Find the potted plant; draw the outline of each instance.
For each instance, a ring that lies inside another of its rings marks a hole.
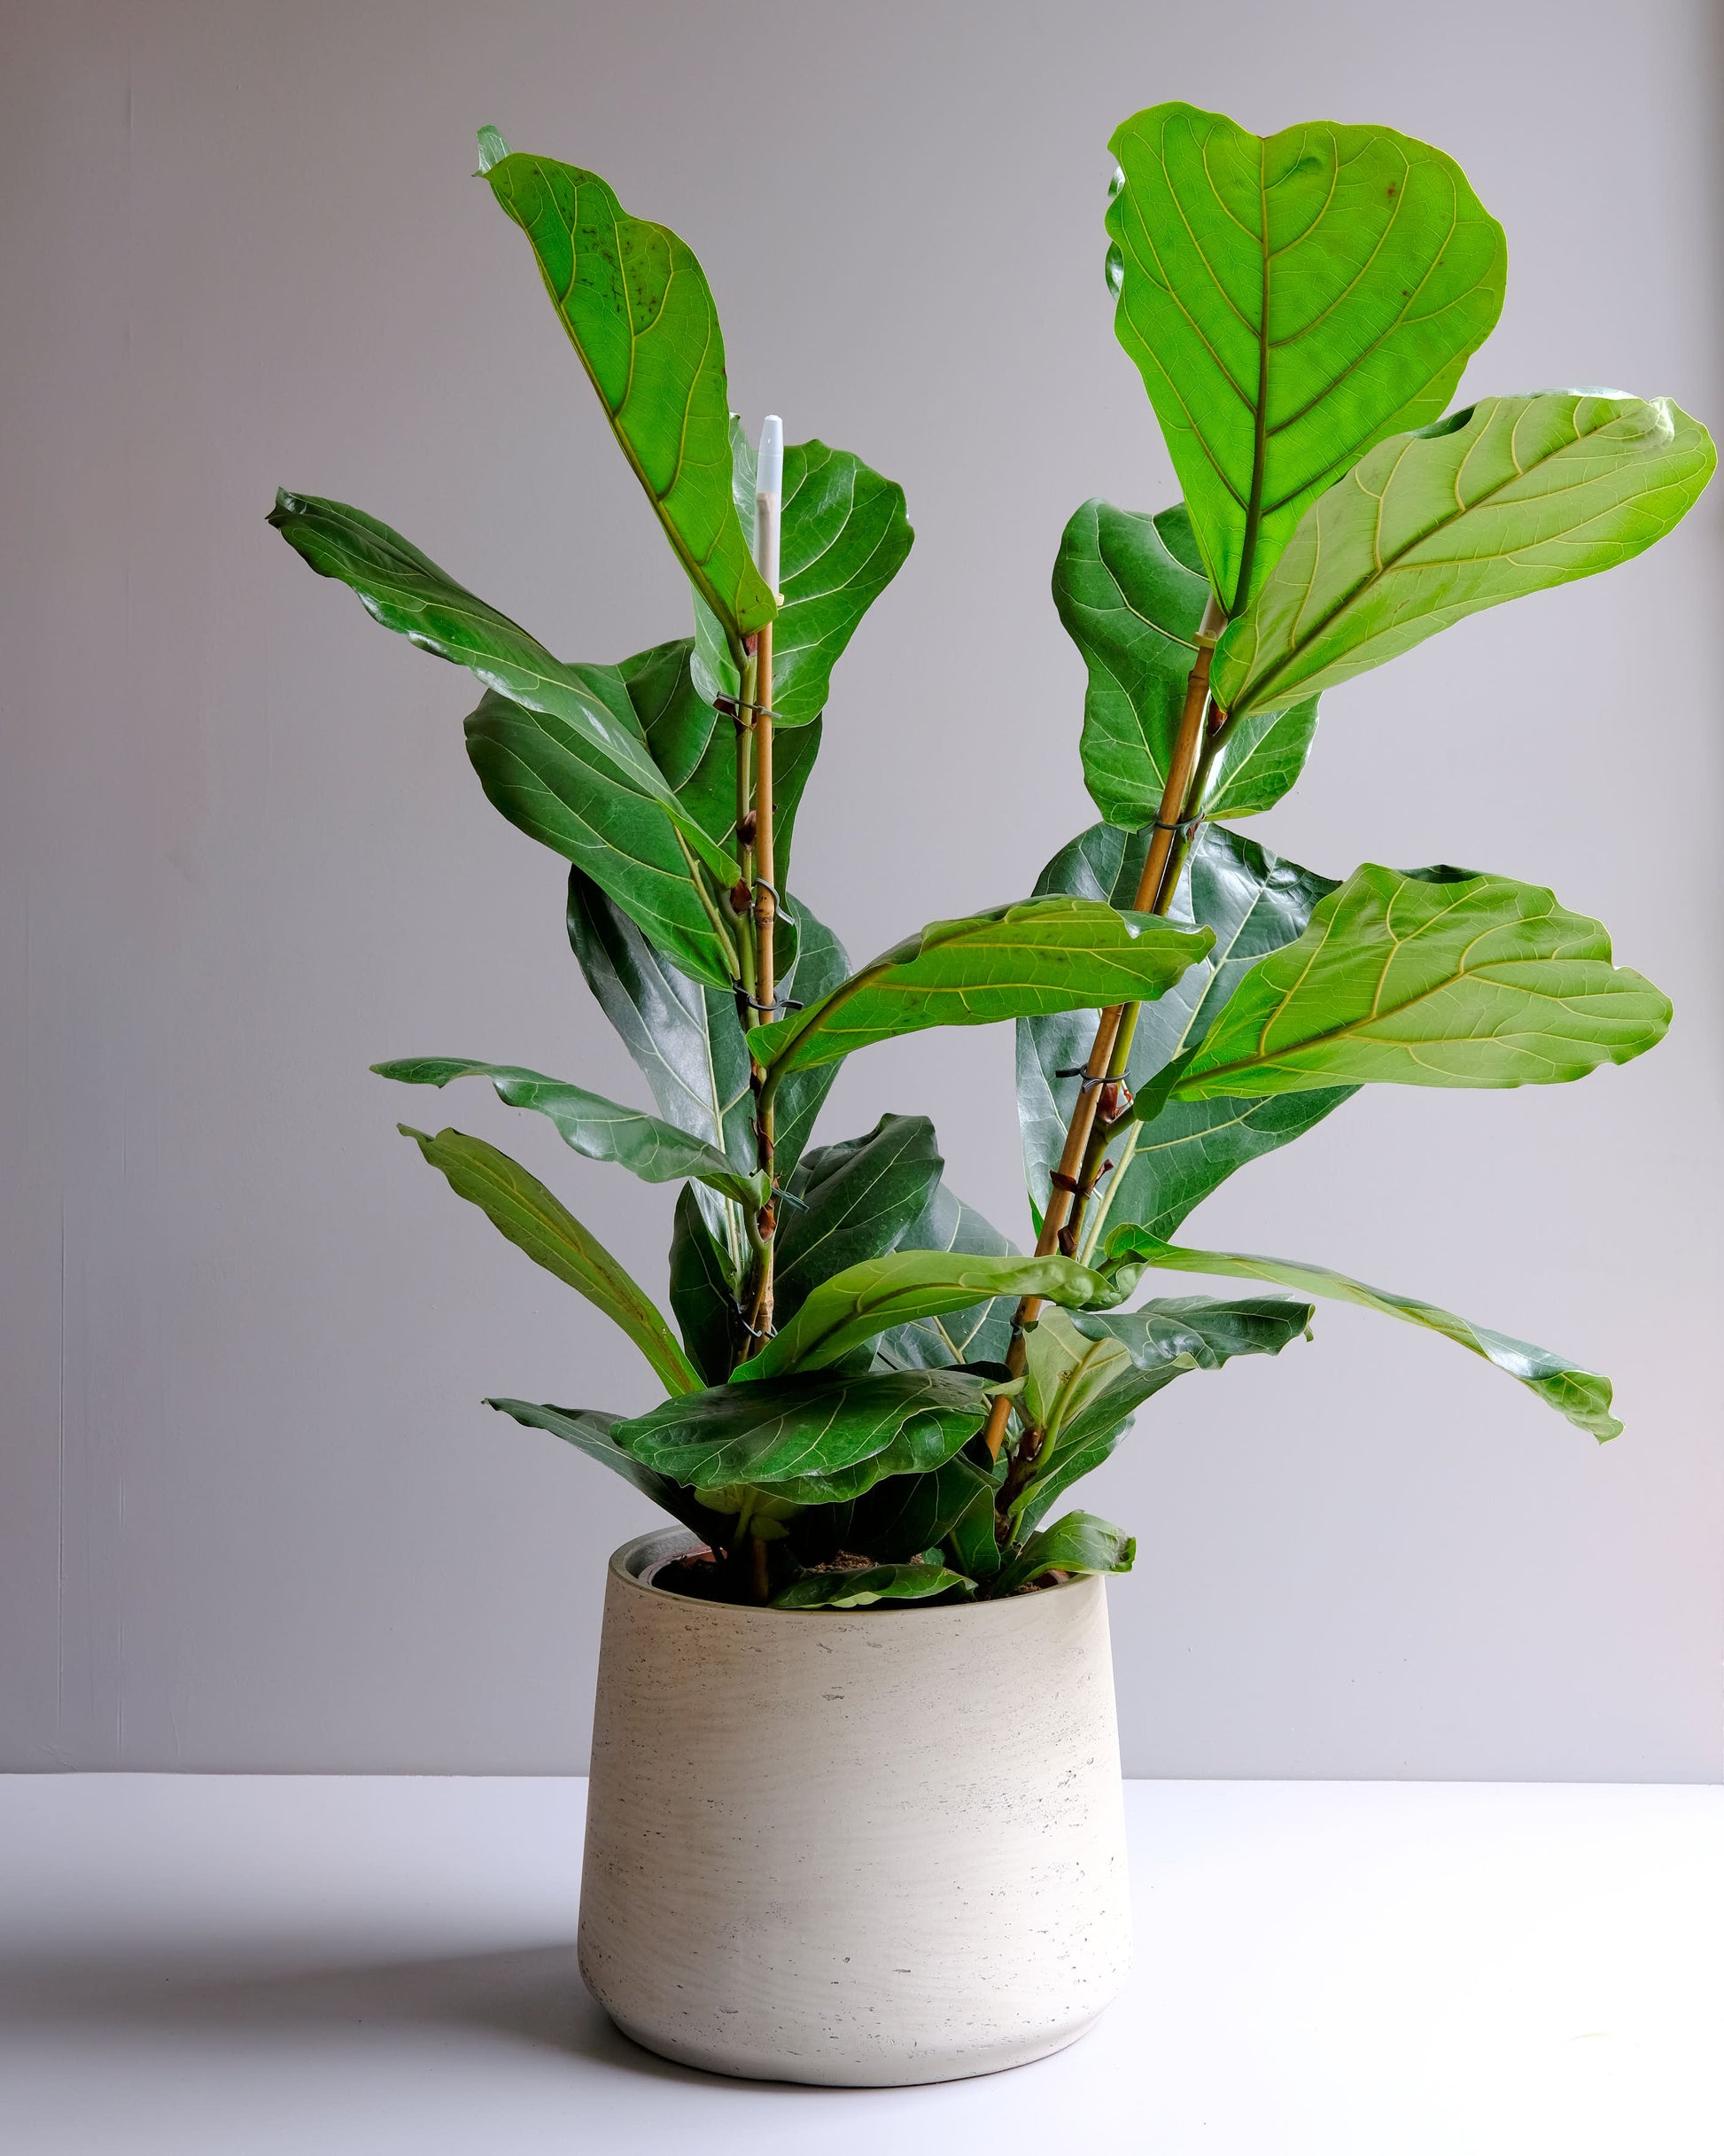
[[[1227,1175],[1305,1132],[1367,1082],[1487,1087],[1569,1080],[1655,1045],[1670,1008],[1649,980],[1613,965],[1604,930],[1542,890],[1493,873],[1365,865],[1338,879],[1278,859],[1235,827],[1290,789],[1310,751],[1320,695],[1479,609],[1613,565],[1670,531],[1706,485],[1715,457],[1705,431],[1670,401],[1571,388],[1448,402],[1504,293],[1504,237],[1451,159],[1388,128],[1311,122],[1265,138],[1176,103],[1140,113],[1116,131],[1107,262],[1119,339],[1140,370],[1184,494],[1153,515],[1086,502],[1060,539],[1052,595],[1089,670],[1079,751],[1101,821],[1069,841],[1015,902],[922,927],[855,964],[790,883],[791,844],[837,660],[912,546],[902,490],[850,453],[764,428],[757,454],[730,411],[718,311],[694,253],[668,229],[629,215],[598,176],[479,137],[485,182],[532,245],[553,304],[692,588],[693,630],[616,664],[565,663],[378,521],[332,501],[283,493],[271,519],[315,570],[349,584],[377,619],[481,680],[466,747],[485,793],[512,822],[569,861],[567,929],[581,970],[648,1081],[656,1115],[528,1069],[454,1057],[377,1065],[409,1086],[482,1078],[587,1157],[679,1182],[665,1315],[542,1183],[493,1146],[453,1129],[406,1134],[508,1239],[613,1319],[645,1355],[666,1397],[647,1413],[493,1401],[620,1473],[678,1523],[617,1551],[608,1576],[580,1932],[583,1973],[621,2026],[662,2052],[730,2073],[853,2083],[942,2079],[1033,2059],[1080,2034],[1124,1978],[1129,1948],[1118,1764],[1102,1576],[1130,1568],[1130,1537],[1063,1500],[1165,1384],[1306,1335],[1315,1296],[1346,1300],[1446,1335],[1601,1440],[1616,1435],[1608,1380],[1564,1358],[1313,1264],[1181,1246],[1180,1223]],[[909,1114],[815,1145],[814,1125],[840,1059],[911,1030],[1012,1020],[1035,1249],[1027,1256],[947,1187],[933,1126]],[[1128,1302],[1161,1268],[1252,1283],[1246,1296]]]

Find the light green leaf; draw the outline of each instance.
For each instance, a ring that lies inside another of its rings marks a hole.
[[[617,1260],[524,1167],[484,1141],[448,1128],[433,1136],[403,1125],[397,1127],[416,1143],[427,1162],[445,1174],[454,1192],[480,1209],[504,1236],[532,1259],[598,1307],[633,1341],[669,1392],[682,1395],[698,1390],[700,1378],[677,1343],[660,1312]]]
[[[1026,1363],[1021,1409],[1028,1420],[1048,1439],[1056,1439],[1064,1425],[1101,1397],[1133,1364],[1125,1344],[1105,1335],[1091,1335],[1077,1327],[1062,1310],[1045,1310],[1025,1335]],[[1084,1299],[1093,1302],[1112,1301],[1114,1297],[1106,1289]]]
[[[548,1432],[611,1469],[711,1545],[723,1539],[724,1522],[675,1482],[646,1467],[617,1444],[611,1434],[620,1416],[596,1411],[572,1410],[509,1398],[491,1398],[484,1404],[528,1427]]]
[[[1033,1296],[1060,1304],[1108,1303],[1114,1299],[1108,1280],[1064,1257],[961,1257],[931,1250],[897,1250],[849,1267],[812,1288],[788,1324],[734,1373],[736,1381],[766,1379],[794,1372],[807,1373],[827,1367],[889,1328],[967,1308],[984,1297]]]
[[[1316,906],[1301,937],[1258,961],[1243,978],[1173,1087],[1177,1098],[1255,1096],[1375,1081],[1446,1086],[1509,1086],[1575,1079],[1606,1062],[1623,1063],[1658,1043],[1669,1023],[1670,1003],[1643,976],[1611,966],[1609,938],[1599,922],[1559,908],[1549,891],[1493,876],[1435,870],[1418,876],[1367,864]]]
[[[881,1337],[876,1353],[877,1368],[945,1367],[968,1363],[1004,1362],[1009,1348],[1013,1303],[997,1298],[894,1327]],[[896,1247],[903,1251],[927,1250],[970,1257],[999,1257],[1018,1256],[1015,1246],[942,1182],[935,1187],[920,1217],[904,1231]]]
[[[887,1600],[921,1600],[957,1589],[973,1591],[975,1582],[938,1563],[886,1564],[806,1575],[773,1598],[772,1607],[778,1608],[853,1608]]]
[[[1163,1243],[1140,1228],[1122,1226],[1108,1237],[1107,1265],[1115,1273],[1124,1293],[1147,1266],[1272,1281],[1307,1294],[1352,1304],[1437,1332],[1515,1377],[1576,1426],[1603,1441],[1617,1436],[1623,1426],[1611,1415],[1611,1389],[1609,1380],[1534,1345],[1473,1325],[1453,1313],[1416,1299],[1382,1291],[1324,1267],[1244,1254],[1185,1249]]]
[[[617,440],[644,487],[691,582],[735,640],[773,619],[774,602],[755,567],[748,539],[732,502],[728,394],[718,315],[700,263],[684,242],[664,227],[626,215],[608,183],[590,171],[516,152],[490,166],[485,175],[499,203],[530,238],[552,302],[607,412]]]
[[[1444,410],[1469,355],[1491,331],[1501,308],[1506,273],[1506,243],[1452,159],[1391,128],[1310,121],[1259,138],[1222,115],[1172,102],[1137,113],[1110,141],[1121,171],[1107,218],[1118,337],[1142,374],[1183,487],[1211,583],[1228,614],[1238,613],[1281,551],[1305,507],[1386,434],[1433,421]]]
[[[1133,1568],[1137,1541],[1097,1516],[1075,1511],[1030,1537],[1018,1555],[1006,1565],[989,1589],[990,1598],[1018,1592],[1052,1570],[1071,1574],[1125,1573]]]
[[[1395,656],[1466,615],[1526,594],[1594,574],[1633,557],[1668,533],[1693,504],[1712,475],[1717,455],[1707,432],[1670,401],[1566,391],[1486,399],[1436,427],[1386,440],[1309,510],[1250,606],[1226,628],[1216,648],[1212,677],[1215,698],[1229,713],[1246,715],[1343,681]]]
[[[940,1178],[943,1164],[932,1124],[925,1117],[887,1115],[867,1134],[809,1151],[788,1184],[791,1200],[780,1211],[775,1263],[775,1315],[780,1326],[795,1315],[809,1291],[828,1277],[894,1249],[907,1226],[920,1216]]]
[[[440,1087],[461,1077],[487,1078],[503,1103],[545,1115],[571,1149],[589,1158],[622,1164],[644,1181],[655,1183],[694,1178],[739,1204],[757,1207],[765,1203],[768,1180],[762,1171],[742,1174],[713,1146],[659,1118],[610,1101],[569,1083],[522,1068],[466,1059],[409,1058],[372,1065],[374,1072],[397,1082]]]
[[[835,1061],[863,1046],[932,1026],[987,1024],[1029,1015],[1154,999],[1212,946],[1210,931],[1180,932],[1155,916],[1125,914],[1092,901],[1044,897],[964,919],[936,922],[902,942],[800,1014],[757,1030],[750,1039],[760,1062],[780,1069]]]
[[[827,1504],[856,1498],[884,1477],[924,1472],[944,1466],[982,1424],[998,1382],[959,1371],[920,1371],[840,1378],[828,1374],[720,1386],[670,1401],[641,1419],[616,1426],[616,1440],[644,1463],[694,1487],[744,1483],[798,1503]]]
[[[1184,566],[1167,541],[1190,527],[1183,507],[1150,518],[1091,499],[1075,514],[1065,530],[1053,574],[1053,595],[1061,620],[1085,661],[1088,675],[1081,749],[1087,789],[1107,821],[1135,830],[1158,815],[1208,590],[1207,580]],[[1310,697],[1285,711],[1244,720],[1229,730],[1214,761],[1203,807],[1211,816],[1242,815],[1267,809],[1288,791],[1303,768],[1316,728],[1316,700]]]

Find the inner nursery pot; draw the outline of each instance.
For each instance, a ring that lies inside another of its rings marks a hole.
[[[626,1543],[608,1565],[579,1922],[579,1968],[591,1992],[627,2035],[668,2059],[735,2076],[841,2085],[904,2085],[980,2074],[1040,2059],[1082,2036],[1121,1988],[1130,1964],[1127,1858],[1105,1585],[1097,1576],[993,1602],[934,1607],[782,1610],[694,1599],[653,1584],[654,1573],[698,1545],[677,1529]]]

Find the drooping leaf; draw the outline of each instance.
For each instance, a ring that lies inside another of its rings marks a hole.
[[[757,572],[732,501],[728,400],[723,340],[715,304],[698,261],[683,241],[664,226],[626,215],[608,183],[587,170],[516,152],[490,166],[485,175],[501,207],[526,232],[556,312],[691,583],[736,640],[773,618],[773,600]]]
[[[1576,1426],[1604,1441],[1619,1434],[1622,1425],[1611,1415],[1611,1389],[1609,1380],[1549,1351],[1480,1327],[1423,1301],[1379,1290],[1324,1267],[1246,1254],[1184,1249],[1163,1243],[1140,1228],[1121,1226],[1108,1238],[1107,1261],[1125,1292],[1145,1268],[1153,1267],[1272,1281],[1306,1294],[1348,1303],[1437,1332],[1515,1377]]]
[[[1120,170],[1107,220],[1118,339],[1140,370],[1182,485],[1210,580],[1227,613],[1235,615],[1262,580],[1308,504],[1385,435],[1433,421],[1444,410],[1468,357],[1495,325],[1506,279],[1506,242],[1452,159],[1390,128],[1309,121],[1260,138],[1223,116],[1173,102],[1137,113],[1110,140]]]
[[[690,1491],[645,1467],[617,1444],[611,1434],[620,1416],[597,1411],[567,1409],[509,1398],[492,1398],[484,1403],[523,1424],[552,1434],[615,1471],[656,1504],[696,1534],[710,1546],[723,1538],[723,1521],[697,1502]]]
[[[1075,1511],[1030,1537],[1018,1555],[1005,1566],[990,1588],[991,1597],[1018,1592],[1053,1569],[1071,1574],[1130,1572],[1135,1559],[1137,1540],[1097,1516]]]
[[[474,1076],[488,1078],[505,1104],[538,1112],[552,1123],[568,1146],[588,1158],[619,1164],[651,1184],[692,1177],[739,1204],[759,1206],[766,1198],[765,1178],[758,1171],[745,1175],[713,1146],[659,1118],[610,1101],[571,1084],[524,1069],[464,1059],[408,1058],[372,1065],[375,1073],[398,1082],[441,1087],[457,1078]]]
[[[768,1379],[793,1372],[807,1373],[828,1367],[889,1328],[967,1308],[984,1297],[1031,1296],[1076,1306],[1114,1300],[1109,1281],[1064,1257],[960,1257],[940,1252],[897,1249],[849,1267],[811,1288],[790,1321],[734,1373],[737,1380]]]
[[[1085,661],[1088,675],[1081,749],[1088,791],[1107,821],[1134,830],[1158,815],[1208,590],[1207,579],[1184,566],[1163,536],[1175,518],[1190,527],[1183,506],[1153,518],[1092,500],[1083,504],[1066,526],[1053,574],[1053,595],[1061,620]],[[1317,724],[1314,697],[1281,712],[1246,719],[1229,730],[1211,771],[1204,806],[1211,816],[1242,815],[1267,809],[1288,791],[1302,770]],[[1117,902],[1134,904],[1135,892]]]
[[[868,1606],[884,1600],[922,1600],[956,1590],[973,1591],[975,1582],[938,1563],[910,1562],[806,1575],[773,1597],[772,1607],[782,1609],[817,1608],[845,1609]]]
[[[793,1317],[812,1288],[835,1274],[893,1249],[907,1226],[920,1215],[939,1179],[943,1165],[933,1126],[926,1117],[888,1115],[867,1134],[815,1149],[805,1156],[788,1185],[793,1203],[781,1209],[775,1262],[775,1312],[780,1325]]]
[[[1215,931],[1216,946],[1169,992],[1140,1012],[1128,1068],[1128,1083],[1138,1090],[1208,1029],[1252,963],[1302,932],[1316,901],[1338,885],[1226,829],[1205,825],[1194,842],[1169,914],[1177,926],[1194,922]],[[1115,1167],[1092,1203],[1089,1224],[1099,1232],[1107,1219],[1138,1221],[1166,1235],[1235,1169],[1300,1135],[1349,1096],[1352,1087],[1332,1086],[1319,1092],[1270,1101],[1173,1100],[1152,1125],[1133,1124],[1109,1148]],[[1018,1031],[1018,1102],[1027,1181],[1034,1204],[1044,1210],[1078,1083],[1057,1074],[1084,1063],[1093,1039],[1094,1021],[1085,1013],[1021,1021]],[[1071,841],[1043,871],[1037,888],[1116,904],[1135,892],[1148,842],[1147,830],[1130,834],[1098,824]]]
[[[945,1464],[982,1425],[998,1382],[961,1371],[922,1371],[841,1378],[829,1374],[717,1387],[664,1404],[646,1416],[616,1427],[615,1436],[638,1460],[692,1486],[745,1483],[798,1503],[834,1503],[858,1496],[885,1476],[926,1472]]]
[[[1216,647],[1212,679],[1215,698],[1230,713],[1249,714],[1343,681],[1394,657],[1472,612],[1618,565],[1656,542],[1687,513],[1712,475],[1717,455],[1707,432],[1670,401],[1565,391],[1484,400],[1438,426],[1385,441],[1309,510],[1249,608],[1228,626]]]
[[[1609,937],[1598,922],[1559,907],[1549,891],[1499,877],[1440,871],[1415,876],[1366,864],[1317,905],[1300,938],[1259,961],[1239,984],[1174,1088],[1182,1098],[1255,1096],[1376,1081],[1446,1086],[1509,1086],[1575,1079],[1606,1062],[1623,1063],[1660,1040],[1671,1016],[1667,999],[1639,973],[1611,966]]]
[[[1208,951],[1212,939],[1208,930],[1183,931],[1153,916],[1122,913],[1093,901],[1042,897],[958,921],[936,922],[900,943],[803,1012],[757,1031],[753,1051],[764,1065],[805,1067],[838,1059],[863,1046],[932,1026],[986,1024],[1039,1013],[1154,999]]]
[[[894,1327],[881,1338],[876,1352],[876,1367],[899,1368],[952,1366],[967,1363],[1003,1362],[1009,1349],[1013,1303],[998,1298]],[[942,1180],[933,1192],[921,1215],[903,1232],[897,1247],[901,1250],[927,1250],[982,1257],[1016,1257],[1016,1248],[977,1212],[956,1196]]]
[[[1085,1334],[1119,1344],[1130,1358],[1131,1368],[1067,1421],[1038,1454],[1034,1478],[1025,1485],[1013,1509],[1018,1531],[1032,1529],[1066,1491],[1110,1456],[1142,1404],[1179,1376],[1196,1370],[1214,1370],[1237,1354],[1277,1354],[1293,1340],[1305,1335],[1313,1316],[1311,1306],[1276,1297],[1226,1302],[1192,1296],[1153,1302],[1133,1312],[1074,1315],[1070,1323]]]
[[[773,627],[773,708],[782,727],[794,730],[819,716],[828,697],[831,673],[866,612],[901,567],[913,541],[902,490],[850,454],[813,440],[785,447],[780,511],[780,607]],[[696,595],[697,673],[707,694],[737,695],[740,680],[723,629]],[[756,452],[745,431],[733,416],[731,429],[734,496],[740,523],[751,531],[755,514]]]
[[[563,762],[584,774],[564,780],[586,813],[609,824],[622,819],[627,833],[644,832],[665,822],[727,883],[739,873],[734,860],[681,805],[648,751],[641,729],[614,700],[596,693],[584,669],[558,661],[526,631],[464,588],[386,525],[346,504],[281,490],[269,521],[316,572],[349,585],[375,619],[419,647],[470,671],[504,702],[540,715]],[[652,864],[679,859],[666,834],[648,855]]]
[[[686,1394],[698,1390],[700,1378],[676,1342],[659,1311],[623,1267],[527,1170],[484,1141],[449,1128],[432,1136],[403,1125],[398,1127],[415,1142],[425,1160],[446,1176],[454,1192],[478,1207],[509,1241],[604,1312],[635,1343],[669,1393]]]
[[[685,1187],[677,1198],[669,1258],[669,1298],[687,1352],[705,1385],[723,1384],[727,1379],[740,1336],[734,1273],[727,1253],[704,1221],[693,1187]]]

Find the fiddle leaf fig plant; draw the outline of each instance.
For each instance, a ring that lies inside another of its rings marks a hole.
[[[576,961],[639,1069],[657,1112],[510,1062],[423,1055],[374,1066],[407,1086],[485,1079],[502,1103],[546,1117],[573,1152],[679,1190],[664,1310],[533,1174],[475,1136],[400,1127],[505,1238],[610,1318],[641,1351],[665,1397],[639,1416],[499,1398],[490,1405],[610,1466],[698,1537],[674,1582],[688,1592],[804,1610],[992,1599],[1132,1564],[1131,1537],[1083,1510],[1049,1514],[1174,1379],[1309,1336],[1316,1298],[1341,1300],[1433,1331],[1486,1360],[1599,1440],[1618,1434],[1609,1380],[1563,1357],[1316,1264],[1188,1247],[1172,1240],[1191,1211],[1236,1170],[1303,1134],[1369,1083],[1494,1088],[1572,1080],[1655,1046],[1671,1011],[1652,983],[1614,962],[1605,930],[1534,884],[1445,866],[1326,875],[1281,859],[1226,822],[1270,808],[1302,774],[1324,689],[1370,672],[1468,614],[1624,562],[1672,530],[1707,484],[1716,458],[1706,430],[1667,400],[1566,387],[1449,405],[1504,296],[1504,237],[1451,158],[1388,128],[1305,122],[1267,137],[1177,102],[1140,112],[1116,131],[1105,261],[1119,341],[1141,374],[1185,497],[1152,512],[1084,502],[1058,545],[1052,599],[1087,671],[1078,753],[1101,821],[1063,844],[1021,897],[913,930],[859,966],[790,885],[791,838],[844,650],[912,549],[903,490],[848,450],[746,432],[732,411],[718,306],[694,252],[668,228],[628,214],[604,179],[479,134],[483,179],[529,243],[555,310],[689,586],[686,633],[616,662],[565,662],[377,519],[338,502],[283,491],[270,520],[315,571],[348,585],[378,621],[478,679],[466,750],[486,796],[513,824],[568,862],[566,923]],[[912,1114],[817,1147],[810,1140],[843,1058],[924,1028],[1010,1022],[1017,1028],[1017,1091],[1035,1247],[1026,1255],[948,1187],[934,1126]],[[1130,1302],[1160,1268],[1293,1291]]]

